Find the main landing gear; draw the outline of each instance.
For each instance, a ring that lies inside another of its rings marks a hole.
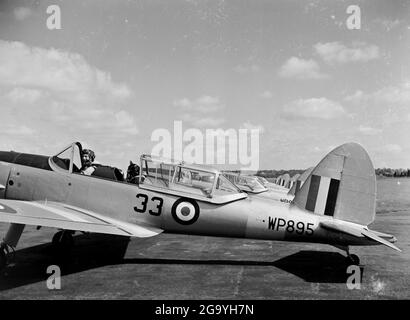
[[[19,224],[13,224],[15,223],[11,224],[5,237],[1,243],[0,244],[0,270],[4,269],[7,266],[8,262],[8,257],[10,253],[10,252],[14,252],[14,249],[17,245],[20,238],[25,227],[25,225]]]
[[[3,241],[0,245],[0,270],[4,269],[7,265],[7,256],[9,253],[9,247]]]
[[[8,264],[8,258],[10,253],[14,252],[14,248],[16,247],[19,240],[24,229],[25,225],[17,224],[11,224],[7,233],[4,239],[0,243],[0,270],[4,269]],[[53,237],[52,242],[53,249],[59,254],[65,255],[70,252],[74,244],[73,235],[75,231],[68,230],[58,231]]]
[[[62,254],[70,252],[74,244],[73,236],[74,232],[74,231],[67,230],[63,230],[58,232],[53,236],[52,241],[52,246],[56,253]]]

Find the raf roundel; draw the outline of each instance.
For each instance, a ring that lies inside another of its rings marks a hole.
[[[175,221],[183,225],[189,225],[194,223],[199,217],[200,210],[198,204],[194,200],[186,198],[180,198],[173,204],[172,209],[172,215]]]

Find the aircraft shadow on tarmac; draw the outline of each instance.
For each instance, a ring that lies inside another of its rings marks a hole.
[[[308,282],[323,283],[345,283],[347,278],[345,258],[342,254],[334,252],[306,251],[301,251],[275,261],[235,260],[218,259],[212,260],[206,259],[180,259],[158,258],[124,258],[127,250],[130,239],[126,237],[97,234],[82,234],[74,237],[76,244],[70,255],[59,255],[54,253],[51,243],[47,243],[18,250],[15,257],[10,260],[11,264],[0,275],[0,292],[14,288],[34,283],[46,281],[49,276],[46,272],[48,265],[58,265],[61,269],[62,276],[81,272],[109,265],[131,264],[179,265],[177,264],[201,265],[261,266],[274,267],[292,274]]]

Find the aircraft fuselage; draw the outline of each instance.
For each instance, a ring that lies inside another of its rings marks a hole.
[[[92,177],[74,173],[56,172],[46,165],[46,158],[38,158],[28,157],[26,162],[15,163],[10,160],[11,156],[3,152],[0,156],[0,184],[6,186],[5,190],[0,191],[0,198],[30,201],[54,201],[96,212],[109,217],[132,223],[158,227],[168,232],[200,235],[274,240],[316,242],[343,245],[365,244],[362,240],[346,235],[341,236],[322,228],[319,222],[333,218],[309,213],[291,204],[272,201],[258,197],[249,196],[244,199],[233,201],[222,205],[198,200],[199,212],[198,218],[193,223],[182,223],[171,213],[176,203],[181,197],[167,192],[153,191],[138,185]],[[367,244],[373,244],[370,240]]]

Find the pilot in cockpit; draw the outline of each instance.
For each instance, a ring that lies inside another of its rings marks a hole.
[[[96,169],[96,167],[93,163],[95,159],[95,154],[92,150],[88,149],[83,149],[82,152],[82,164],[81,173],[85,175],[92,175],[93,173]]]

